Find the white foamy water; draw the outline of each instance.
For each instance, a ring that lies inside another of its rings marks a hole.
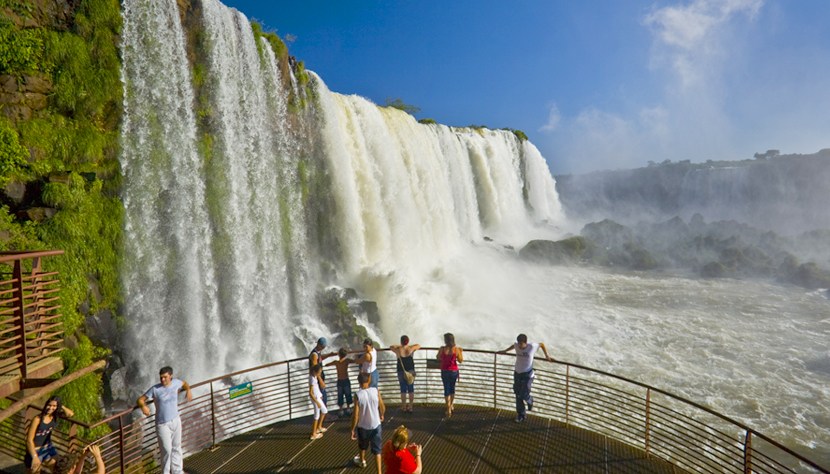
[[[646,274],[615,274],[596,269],[527,265],[492,247],[477,247],[462,253],[427,282],[408,283],[423,291],[427,311],[398,325],[394,313],[388,318],[387,341],[394,341],[397,334],[406,330],[415,343],[440,346],[443,331],[454,332],[461,346],[499,350],[512,342],[520,331],[546,344],[554,357],[644,382],[717,410],[825,465],[830,465],[830,320],[830,303],[821,293],[757,282],[730,280],[702,280]]]

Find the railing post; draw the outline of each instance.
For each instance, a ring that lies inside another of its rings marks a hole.
[[[647,457],[650,453],[650,402],[651,388],[648,388],[646,393],[645,416],[645,431],[644,436],[645,440],[645,452]]]
[[[569,422],[569,378],[570,366],[566,364],[566,369],[565,392],[565,424],[567,425]]]
[[[752,446],[752,432],[748,430],[746,432],[744,447],[744,474],[751,474],[752,470],[752,460],[751,456]]]
[[[214,388],[214,384],[212,381],[210,384],[211,418],[212,437],[212,441],[211,450],[215,449],[216,445],[216,418],[215,405]]]
[[[493,408],[496,409],[497,407],[497,353],[494,352],[493,355]]]
[[[118,416],[119,424],[119,456],[120,472],[123,474],[126,472],[125,458],[124,445],[125,445],[123,421],[124,415]]]
[[[289,413],[289,419],[293,419],[292,387],[291,386],[291,378],[290,361],[286,365],[287,372],[288,386],[288,391]]]
[[[21,377],[22,381],[28,378],[27,355],[27,338],[25,326],[25,314],[24,309],[25,305],[23,287],[22,260],[18,259],[14,261],[13,271],[14,287],[14,296],[17,301],[15,307],[15,312],[18,338],[20,338],[20,346],[17,351],[20,367]]]

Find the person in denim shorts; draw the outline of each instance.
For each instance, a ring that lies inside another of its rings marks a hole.
[[[366,372],[362,372],[357,376],[360,388],[356,393],[356,406],[353,412],[351,428],[351,438],[358,441],[359,454],[353,458],[354,464],[360,467],[366,467],[366,452],[369,448],[376,459],[377,473],[381,474],[382,426],[385,410],[385,406],[377,388],[370,387],[371,375]]]

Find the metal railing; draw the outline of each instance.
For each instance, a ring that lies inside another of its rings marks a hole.
[[[50,357],[56,356],[63,348],[61,315],[58,311],[61,307],[58,303],[59,282],[56,272],[45,272],[42,265],[43,257],[62,255],[62,250],[14,253],[0,253],[0,377],[25,379],[37,376],[36,365]]]
[[[533,414],[599,433],[628,444],[690,472],[781,473],[804,472],[825,473],[829,471],[792,450],[740,423],[705,407],[662,390],[628,379],[579,365],[538,359],[535,363],[534,402]],[[192,402],[183,404],[180,411],[184,426],[183,445],[186,456],[211,448],[224,440],[273,423],[309,415],[313,412],[308,395],[308,366],[305,357],[260,366],[193,384],[194,396]],[[129,409],[92,425],[81,425],[90,429],[106,425],[112,429],[111,433],[92,441],[101,445],[108,472],[156,472],[157,445],[153,416],[143,417],[140,412]],[[515,398],[512,391],[514,355],[478,350],[466,350],[456,394],[456,405],[475,405],[507,410],[515,410]],[[423,348],[416,352],[416,403],[439,403],[444,400],[439,370],[427,369],[426,359],[435,357],[435,348]],[[396,404],[399,391],[395,370],[396,358],[386,351],[379,354],[380,388],[388,404]],[[335,372],[327,367],[329,406],[335,403]],[[250,381],[252,391],[248,394],[232,399],[231,388]],[[357,375],[354,367],[350,375]]]

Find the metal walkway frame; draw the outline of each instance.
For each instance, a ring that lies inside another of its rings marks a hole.
[[[642,452],[643,458],[671,464],[679,471],[722,473],[830,473],[827,469],[745,425],[698,404],[645,384],[579,365],[536,359],[535,366],[537,377],[533,387],[535,401],[533,415],[568,428],[577,429]],[[181,406],[184,429],[183,445],[188,462],[199,460],[203,452],[239,436],[251,437],[280,423],[307,417],[312,413],[308,392],[308,364],[305,357],[264,365],[193,384],[194,400]],[[95,440],[81,440],[101,444],[108,472],[157,472],[157,446],[153,416],[145,417],[130,408],[93,425],[80,425],[93,431],[108,427],[112,432]],[[512,391],[513,355],[467,348],[456,395],[456,405],[486,409],[493,413],[512,413],[515,409],[515,398]],[[436,348],[423,348],[415,353],[416,377],[416,405],[442,404],[443,396],[439,370],[427,369],[427,358],[435,358]],[[395,370],[396,358],[387,351],[379,351],[380,390],[392,409],[399,401],[399,389]],[[335,404],[334,371],[326,369],[330,393],[330,408]],[[231,390],[249,382],[249,390]],[[308,432],[295,439],[308,441]],[[231,393],[249,392],[244,395],[232,398]],[[291,436],[283,439],[289,449]],[[275,472],[267,469],[252,472]],[[353,365],[351,375],[357,375]],[[304,425],[310,431],[310,422]]]

